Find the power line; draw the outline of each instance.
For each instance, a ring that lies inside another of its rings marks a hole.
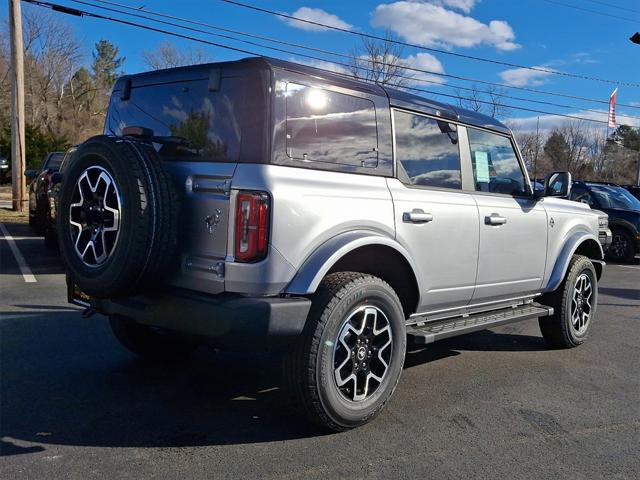
[[[618,9],[620,10],[624,10],[629,12],[640,13],[640,10],[630,9],[630,8],[617,5],[597,0],[586,0],[588,1],[595,4],[599,4],[605,6]]]
[[[578,10],[599,15],[634,23],[638,22],[635,20],[620,16],[599,11],[582,7],[576,5],[570,4],[555,0],[543,0],[545,2],[561,6]]]
[[[38,6],[52,9],[60,12],[82,17],[90,17],[107,21],[111,21],[122,24],[169,35],[237,52],[255,56],[261,56],[258,53],[199,38],[122,19],[107,16],[83,10],[69,8],[62,5],[50,2],[37,0],[22,0]],[[530,112],[592,122],[594,123],[607,124],[607,121],[603,121],[577,116],[561,114],[511,105],[503,104],[502,107]],[[420,91],[431,94],[454,98],[461,100],[474,101],[481,103],[491,104],[491,102],[471,99],[456,95],[452,95],[411,87],[399,87],[411,90]],[[317,70],[336,75],[363,80],[346,73],[336,72],[316,67]]]
[[[382,41],[390,41],[397,44],[409,47],[472,60],[495,64],[515,68],[519,68],[580,79],[600,82],[614,84],[621,86],[636,87],[640,87],[640,84],[600,78],[580,74],[576,74],[554,70],[542,67],[534,67],[475,56],[428,47],[408,42],[397,40],[391,40],[372,34],[361,32],[356,32],[348,29],[322,23],[297,17],[283,13],[232,0],[218,0],[226,3],[272,15],[318,26],[350,34]]]
[[[225,35],[215,34],[210,32],[156,19],[142,14],[142,12],[159,17],[205,27],[274,43],[352,60],[360,60],[352,55],[343,54],[292,42],[285,41],[264,36],[235,30],[149,10],[137,8],[106,0],[92,0],[97,3],[112,5],[134,12],[134,13],[124,11],[81,0],[69,0],[73,2],[152,21],[185,29],[249,44],[290,54],[302,56],[313,60],[326,61],[330,60],[317,57],[275,48]],[[515,89],[537,93],[608,105],[608,101],[594,99],[545,91],[470,78],[402,65],[403,70],[418,72],[441,77],[458,79],[464,81],[484,84],[501,88]],[[598,113],[602,111],[587,108],[519,97],[504,94],[500,94],[501,97],[522,101],[565,108],[576,109]],[[421,83],[440,84],[439,82],[399,75],[398,77],[403,78]],[[448,88],[456,88],[469,91],[477,91],[475,89],[457,85],[442,85]],[[618,103],[618,106],[639,109],[640,106]],[[390,67],[390,64],[374,60],[368,62]],[[351,67],[352,65],[331,61],[337,66]],[[372,72],[372,69],[363,69]],[[637,119],[639,117],[629,117]]]

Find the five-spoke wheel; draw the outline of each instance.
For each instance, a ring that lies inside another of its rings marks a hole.
[[[379,278],[359,272],[335,272],[325,277],[312,299],[312,305],[303,336],[289,354],[285,363],[285,380],[295,399],[295,403],[314,422],[332,430],[338,431],[356,427],[369,421],[382,410],[392,395],[401,373],[406,349],[406,336],[405,317],[401,302],[391,286]]]
[[[103,264],[114,250],[118,237],[121,220],[121,199],[118,188],[111,175],[106,169],[100,166],[91,166],[84,171],[77,180],[69,210],[69,226],[76,253],[85,265],[92,267],[97,267]]]
[[[592,308],[591,304],[593,297],[593,287],[591,279],[587,273],[581,273],[576,280],[571,301],[571,317],[572,325],[578,335],[582,334],[588,329]]]
[[[334,375],[337,387],[344,397],[351,401],[361,401],[372,395],[382,382],[388,369],[393,347],[390,324],[385,314],[379,308],[372,306],[360,306],[347,316],[335,343],[334,352]]]
[[[539,323],[543,337],[549,346],[556,348],[568,348],[578,346],[586,340],[592,325],[597,306],[597,278],[596,271],[590,259],[581,255],[574,255],[570,261],[565,278],[560,286],[553,292],[543,295],[539,301],[554,308],[553,316],[539,318]]]

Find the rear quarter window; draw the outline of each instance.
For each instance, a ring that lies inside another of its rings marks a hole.
[[[368,99],[315,87],[289,82],[286,86],[286,148],[288,158],[310,163],[320,168],[324,165],[328,167],[338,164],[349,169],[377,167],[378,161],[378,141],[375,105]]]
[[[198,161],[238,161],[240,153],[241,129],[238,113],[242,108],[243,94],[243,78],[224,78],[218,91],[209,92],[207,79],[134,87],[128,100],[121,100],[118,91],[113,95],[105,128],[107,134],[121,135],[124,128],[130,126],[138,126],[153,130],[154,136],[169,137],[176,137],[175,142],[160,144],[156,144],[159,154],[167,159]]]

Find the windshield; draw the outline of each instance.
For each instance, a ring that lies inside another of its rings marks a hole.
[[[602,208],[608,208],[630,210],[640,210],[640,201],[634,197],[627,191],[620,187],[590,184],[589,187]]]

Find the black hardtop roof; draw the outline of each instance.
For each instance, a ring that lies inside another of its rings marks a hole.
[[[391,106],[437,116],[471,125],[499,131],[503,133],[510,133],[509,128],[494,118],[456,106],[440,102],[397,89],[356,79],[350,76],[311,66],[269,57],[248,57],[240,60],[202,64],[140,73],[121,77],[120,81],[130,78],[134,86],[180,81],[204,79],[208,78],[212,68],[255,69],[281,69],[312,76],[340,87],[389,97]]]

